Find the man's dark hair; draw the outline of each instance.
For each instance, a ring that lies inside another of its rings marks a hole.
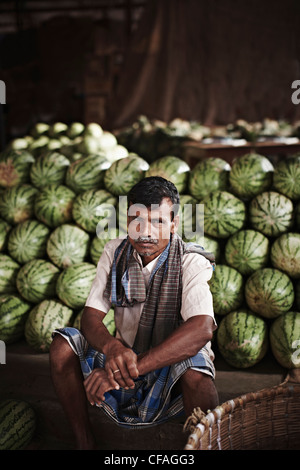
[[[160,205],[163,198],[168,198],[171,200],[174,207],[174,213],[172,218],[176,215],[179,209],[180,197],[177,189],[175,185],[171,182],[162,177],[158,176],[151,176],[143,179],[134,186],[132,187],[127,196],[128,198],[128,207],[132,204],[142,204],[147,207],[149,207],[153,204]]]

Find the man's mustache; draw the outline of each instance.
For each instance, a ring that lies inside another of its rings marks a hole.
[[[155,239],[147,237],[139,237],[133,240],[138,243],[140,243],[138,242],[153,244],[158,244],[159,239]]]

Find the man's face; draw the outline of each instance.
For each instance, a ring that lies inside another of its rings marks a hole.
[[[152,205],[149,209],[143,205],[134,204],[129,206],[128,213],[128,233],[130,242],[143,259],[143,264],[145,265],[157,257],[165,249],[168,244],[171,234],[177,231],[179,220],[179,215],[175,216],[173,220],[172,207],[173,209],[172,201],[168,198],[164,198],[159,206],[157,205]]]

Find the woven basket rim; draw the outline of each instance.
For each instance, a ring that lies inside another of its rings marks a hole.
[[[199,448],[200,441],[207,433],[211,432],[212,428],[229,414],[241,408],[246,408],[248,404],[255,402],[259,403],[266,399],[272,399],[279,395],[282,395],[287,397],[300,396],[300,383],[292,380],[290,382],[290,376],[288,375],[285,381],[277,385],[269,387],[253,392],[246,393],[226,401],[211,411],[208,411],[207,414],[203,413],[200,408],[196,408],[191,416],[187,420],[184,427],[190,433],[184,448],[186,450],[194,450]]]

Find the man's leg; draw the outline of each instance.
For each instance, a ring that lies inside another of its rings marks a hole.
[[[216,390],[214,382],[210,376],[195,370],[188,369],[180,379],[180,383],[183,399],[184,410],[187,417],[191,414],[194,408],[199,407],[205,413],[209,410],[213,410],[219,403],[217,390]]]
[[[61,335],[57,334],[53,340],[50,349],[50,366],[53,384],[58,397],[61,403],[75,435],[76,443],[78,449],[95,449],[96,447],[94,438],[92,434],[91,427],[88,415],[87,401],[79,359],[67,342]]]

